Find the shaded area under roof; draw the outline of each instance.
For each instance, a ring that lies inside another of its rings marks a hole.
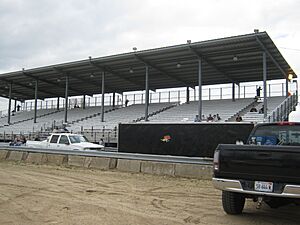
[[[89,59],[12,72],[8,73],[0,74],[0,96],[7,97],[9,83],[13,83],[12,95],[13,99],[22,100],[34,99],[34,93],[35,81],[37,78],[39,82],[38,89],[38,98],[41,99],[53,97],[64,97],[65,93],[65,76],[69,75],[69,96],[84,95],[91,95],[101,93],[101,77],[103,72],[105,72],[105,92],[110,93],[114,92],[119,93],[130,91],[144,90],[145,82],[145,65],[149,65],[149,88],[152,90],[165,88],[184,87],[194,87],[198,85],[198,60],[200,56],[202,60],[202,85],[206,85],[247,82],[256,81],[262,81],[263,73],[262,52],[267,52],[267,80],[282,79],[286,79],[290,73],[297,77],[266,32],[256,33],[198,42],[133,52]],[[232,60],[235,56],[237,60]]]

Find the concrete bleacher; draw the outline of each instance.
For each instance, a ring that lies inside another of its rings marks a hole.
[[[246,122],[250,122],[259,123],[264,122],[264,115],[263,113],[259,113],[259,111],[263,106],[263,102],[261,101],[256,105],[257,112],[246,112],[246,114],[242,115],[243,121]],[[267,115],[269,116],[275,108],[281,104],[284,101],[285,97],[281,96],[277,97],[269,97],[267,100]]]
[[[120,108],[120,109],[109,112],[105,114],[105,122],[101,122],[101,115],[86,120],[80,121],[74,124],[70,125],[70,130],[75,131],[79,131],[82,129],[80,128],[87,129],[91,129],[93,126],[93,129],[101,129],[105,126],[105,129],[112,129],[118,125],[118,123],[123,123],[132,122],[136,120],[140,119],[144,116],[145,112],[145,105],[143,104],[135,104],[127,107]],[[155,103],[149,105],[149,114],[154,113],[166,108],[170,107],[174,103]]]
[[[221,122],[226,120],[232,116],[241,109],[246,107],[254,101],[253,99],[236,99],[236,101],[232,101],[231,99],[226,99],[222,100],[206,100],[202,102],[202,113],[206,118],[209,114],[213,115],[218,114],[221,118]],[[150,118],[150,121],[157,122],[194,122],[195,117],[198,113],[198,101],[191,101],[193,102],[183,104],[161,113],[154,116]]]
[[[145,112],[145,108],[144,104],[134,104],[127,107],[117,107],[113,110],[111,106],[105,106],[105,122],[101,122],[101,106],[91,107],[87,107],[86,109],[76,108],[68,110],[68,129],[73,132],[79,132],[82,130],[88,130],[92,128],[95,130],[100,129],[114,129],[119,123],[138,122],[143,121]],[[37,123],[33,123],[33,119],[34,111],[29,111],[17,112],[11,118],[12,124],[7,126],[7,117],[0,118],[0,133],[25,133],[43,131],[50,128],[54,125],[62,125],[64,118],[64,109],[57,110],[55,109],[42,109],[37,111]],[[226,122],[230,118],[235,118],[236,113],[242,113],[243,121],[248,122],[263,122],[263,114],[249,112],[249,107],[255,103],[258,110],[262,107],[263,103],[261,102],[256,103],[253,98],[245,99],[237,99],[233,102],[231,99],[215,100],[207,100],[203,101],[203,113],[206,117],[210,114],[214,115],[218,113],[221,118],[221,122]],[[154,103],[149,105],[149,121],[154,122],[193,122],[198,112],[198,101],[193,101],[188,104],[186,103],[180,105],[176,103]],[[268,113],[270,113],[278,106],[282,103],[285,97],[272,97],[268,99]]]

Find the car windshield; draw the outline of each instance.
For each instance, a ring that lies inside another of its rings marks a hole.
[[[258,127],[256,130],[251,136],[249,140],[250,145],[251,144],[266,145],[285,145],[300,146],[300,125],[295,125],[291,123],[292,124],[284,125],[267,125]]]
[[[77,135],[70,135],[69,138],[71,142],[71,143],[75,143],[88,142],[87,138],[85,136]]]

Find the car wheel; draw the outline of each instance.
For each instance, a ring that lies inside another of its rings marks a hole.
[[[237,214],[241,214],[243,210],[245,202],[245,198],[242,194],[233,192],[223,191],[222,194],[222,202],[224,211],[228,214],[236,215]]]

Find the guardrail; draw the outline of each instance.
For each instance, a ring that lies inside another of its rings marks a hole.
[[[86,150],[84,151],[76,150],[76,151],[57,149],[46,149],[32,148],[20,146],[16,147],[10,146],[0,146],[0,150],[19,151],[23,152],[36,153],[54,154],[65,155],[83,156],[90,157],[101,157],[110,158],[123,159],[132,160],[153,161],[157,162],[178,163],[188,164],[205,165],[212,165],[212,158],[196,157],[175,156],[165,155],[158,155],[142,154],[117,152],[95,151],[90,151]],[[113,150],[113,148],[105,148],[105,150]]]

